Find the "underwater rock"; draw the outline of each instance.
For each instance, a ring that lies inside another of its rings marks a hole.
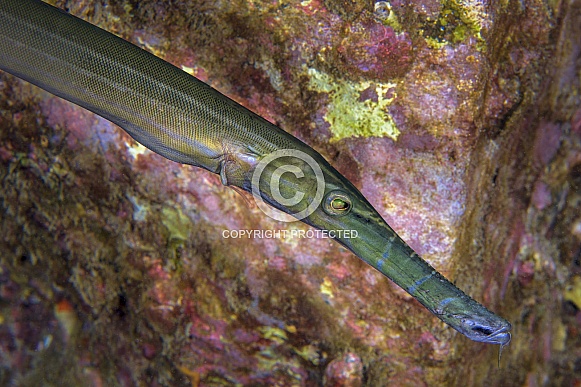
[[[400,1],[371,3],[310,0],[299,2],[143,1],[139,2],[59,1],[55,4],[121,35],[199,77],[313,146],[350,179],[410,245],[467,293],[513,323],[513,341],[502,353],[500,370],[497,365],[498,348],[469,341],[440,322],[407,294],[334,242],[323,238],[299,238],[310,229],[301,223],[279,224],[220,183],[219,177],[199,169],[170,162],[140,146],[112,124],[0,72],[0,160],[2,223],[0,270],[0,384],[137,385],[261,385],[536,384],[573,385],[580,383],[581,336],[578,297],[580,266],[581,121],[579,72],[580,2],[469,2],[421,0],[411,5]],[[287,237],[252,237],[239,231],[288,231]]]
[[[346,27],[345,36],[337,48],[338,59],[343,62],[343,68],[349,72],[350,76],[361,77],[368,79],[391,79],[403,76],[410,67],[412,60],[412,43],[407,33],[396,33],[391,26],[386,26],[370,17],[363,20],[359,20]]]

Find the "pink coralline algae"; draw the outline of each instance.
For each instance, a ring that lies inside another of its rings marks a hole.
[[[145,1],[66,1],[74,13],[130,39],[205,80],[315,148],[366,196],[379,212],[413,248],[470,295],[513,323],[515,333],[498,366],[498,348],[468,341],[427,312],[418,302],[332,240],[287,238],[225,238],[224,230],[309,230],[304,224],[281,224],[270,219],[221,183],[218,176],[196,168],[176,164],[137,146],[125,132],[85,111],[32,88],[0,72],[0,234],[0,385],[248,386],[519,385],[581,385],[581,310],[563,294],[577,290],[580,264],[581,116],[578,79],[581,26],[577,1],[545,2],[440,1],[434,0],[380,2],[397,18],[397,26],[378,19],[373,2],[332,0],[225,2],[198,0],[181,2]],[[323,119],[335,103],[352,123],[358,119],[353,108],[371,107],[392,118],[400,137],[347,136],[332,143],[332,124]],[[314,73],[319,76],[319,89],[312,88]]]
[[[325,381],[324,383],[326,387],[361,387],[363,384],[363,367],[360,357],[353,353],[347,353],[340,358],[333,360],[327,367],[325,373]]]
[[[384,25],[370,17],[346,26],[343,32],[345,36],[336,49],[341,61],[352,76],[376,79],[391,79],[405,74],[412,62],[412,43],[407,33],[396,33],[392,27]]]

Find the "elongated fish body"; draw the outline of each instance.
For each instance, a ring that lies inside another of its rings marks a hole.
[[[312,148],[202,82],[163,60],[112,34],[38,0],[0,0],[0,68],[63,98],[73,102],[115,123],[128,132],[139,143],[171,160],[200,167],[219,174],[223,184],[242,188],[271,205],[317,228],[334,232],[336,239],[356,255],[395,282],[446,323],[472,340],[504,346],[510,342],[511,323],[491,312],[457,288],[414,252],[382,218],[357,189]],[[355,231],[357,236],[345,235],[346,230]],[[282,198],[300,198],[289,203]],[[313,162],[318,169],[318,173],[313,173]]]

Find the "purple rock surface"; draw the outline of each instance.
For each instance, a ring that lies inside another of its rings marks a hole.
[[[51,3],[140,45],[189,72],[311,145],[358,187],[388,222],[415,250],[464,291],[513,324],[513,341],[503,352],[499,369],[497,347],[470,341],[435,318],[413,298],[330,239],[308,237],[309,226],[275,222],[207,171],[173,163],[137,145],[125,132],[103,119],[0,71],[0,202],[2,206],[0,252],[0,385],[309,386],[446,385],[581,385],[581,2],[573,0],[559,2],[453,1],[380,2],[317,0],[284,2],[208,1],[73,1],[58,0]]]

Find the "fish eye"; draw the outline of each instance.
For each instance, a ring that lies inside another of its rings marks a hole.
[[[324,201],[323,208],[326,213],[333,216],[341,216],[345,215],[349,213],[352,207],[352,203],[348,196],[344,193],[340,191],[331,191],[326,197]]]
[[[348,209],[349,207],[349,203],[340,198],[336,198],[332,200],[330,204],[332,209],[338,211],[343,211]]]

